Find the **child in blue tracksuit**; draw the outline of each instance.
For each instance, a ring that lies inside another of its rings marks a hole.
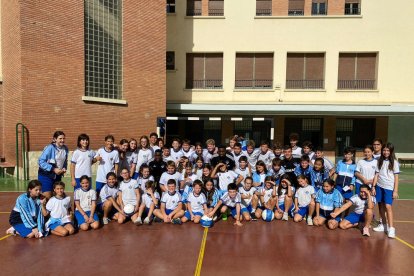
[[[355,184],[355,175],[356,165],[354,161],[355,150],[351,147],[346,147],[344,150],[344,159],[339,161],[336,166],[335,179],[336,186],[335,188],[339,190],[347,203],[352,196]]]
[[[322,158],[316,158],[314,164],[313,168],[310,173],[311,177],[311,184],[315,189],[316,193],[318,190],[322,188],[323,184],[329,177],[329,172],[325,169],[324,164],[324,159]]]
[[[296,176],[297,177],[301,175],[305,176],[307,179],[309,184],[310,182],[311,184],[311,172],[313,169],[313,168],[310,164],[310,159],[308,155],[302,155],[300,159],[300,165],[296,167],[294,172]]]

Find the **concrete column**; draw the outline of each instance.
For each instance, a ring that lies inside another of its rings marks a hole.
[[[375,138],[379,138],[382,139],[384,143],[388,140],[388,117],[377,117],[376,121]]]
[[[202,16],[206,16],[210,15],[208,14],[209,12],[208,8],[209,4],[209,0],[202,0]]]
[[[285,117],[283,116],[275,116],[274,119],[275,132],[274,133],[274,143],[277,142],[282,143],[280,144],[284,145],[284,127]]]
[[[334,151],[336,147],[336,117],[330,116],[328,117],[324,117],[323,128],[323,141],[324,139],[323,147],[325,151]],[[325,143],[326,141],[327,139],[327,143]]]
[[[304,3],[304,16],[311,16],[312,10],[312,0],[305,0]]]
[[[217,145],[224,143],[226,139],[227,139],[234,135],[234,126],[233,121],[228,120],[224,120],[223,122],[222,120],[222,128],[221,139],[221,143],[218,143],[216,142]]]

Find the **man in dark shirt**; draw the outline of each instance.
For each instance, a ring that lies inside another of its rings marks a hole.
[[[218,149],[217,154],[212,158],[210,162],[213,168],[217,165],[217,164],[222,163],[226,164],[227,168],[227,170],[233,170],[235,166],[234,158],[229,154],[227,154],[225,146],[222,145],[218,147]]]
[[[164,162],[162,157],[162,153],[160,149],[157,149],[154,154],[154,157],[153,161],[149,162],[149,166],[151,174],[154,178],[154,180],[157,184],[157,188],[162,173],[166,171],[167,166],[166,162]]]
[[[287,145],[283,147],[284,158],[281,162],[281,164],[284,169],[286,174],[288,175],[291,182],[296,189],[298,186],[297,178],[295,174],[295,171],[296,167],[300,165],[300,159],[298,158],[294,158],[292,154],[292,149],[290,145]]]

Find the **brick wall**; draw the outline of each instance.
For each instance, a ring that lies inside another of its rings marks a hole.
[[[328,15],[344,15],[345,1],[346,0],[337,0],[333,1],[332,0],[328,1]]]
[[[275,16],[287,16],[288,14],[288,0],[272,0],[272,15]]]
[[[84,11],[83,1],[69,0],[59,1],[45,0],[43,1],[2,1],[3,16],[2,21],[4,93],[5,118],[4,145],[13,145],[5,150],[8,161],[14,160],[14,134],[12,129],[20,117],[30,130],[30,151],[39,151],[49,142],[54,131],[59,129],[66,133],[68,146],[71,150],[75,149],[77,134],[84,132],[90,134],[92,147],[96,148],[103,144],[104,136],[109,133],[114,134],[117,142],[122,138],[138,137],[144,134],[148,134],[156,129],[156,117],[165,115],[166,90],[165,81],[166,24],[164,0],[143,1],[123,1],[123,99],[127,101],[128,105],[120,105],[97,103],[84,103],[81,98],[84,94]]]

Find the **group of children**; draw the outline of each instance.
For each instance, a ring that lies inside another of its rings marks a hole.
[[[63,132],[56,132],[51,145],[47,146],[39,160],[39,180],[30,181],[27,193],[18,197],[10,217],[11,228],[6,232],[27,237],[40,237],[50,233],[62,236],[73,234],[76,226],[81,230],[96,229],[113,221],[120,223],[130,220],[137,225],[159,222],[178,224],[189,222],[199,223],[204,216],[214,220],[227,220],[228,215],[233,216],[235,225],[241,226],[243,221],[252,221],[262,218],[267,221],[278,220],[299,222],[305,220],[308,225],[322,226],[326,224],[329,229],[348,229],[363,224],[363,236],[370,236],[374,205],[378,204],[381,221],[374,231],[386,232],[391,239],[395,237],[392,207],[393,199],[398,198],[398,184],[399,164],[395,158],[393,145],[389,143],[383,145],[381,139],[376,139],[364,148],[364,158],[355,163],[355,150],[348,146],[344,151],[344,158],[337,163],[336,167],[324,157],[321,149],[312,150],[312,143],[303,142],[303,149],[297,146],[298,138],[297,134],[290,135],[290,145],[281,147],[277,142],[272,150],[265,141],[257,149],[253,141],[240,141],[239,137],[231,138],[229,147],[217,146],[212,139],[207,140],[205,150],[199,142],[193,147],[188,140],[173,139],[171,148],[165,147],[162,140],[153,133],[149,137],[143,136],[138,141],[122,139],[118,145],[114,145],[114,136],[108,135],[105,139],[105,145],[96,152],[89,149],[89,138],[85,133],[78,136],[78,147],[72,155],[70,170],[74,190],[74,205],[64,191],[65,185],[60,178],[66,170],[67,149],[64,143],[65,137]],[[91,186],[92,165],[98,161],[95,191]],[[75,220],[71,219],[73,209]]]

